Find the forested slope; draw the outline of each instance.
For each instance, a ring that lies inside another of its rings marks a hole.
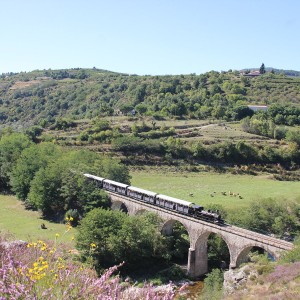
[[[253,104],[269,105],[276,104],[299,107],[300,103],[300,78],[269,73],[253,78],[241,75],[238,71],[220,72],[213,71],[199,75],[139,76],[111,72],[94,68],[90,69],[47,70],[13,74],[3,74],[0,78],[0,123],[4,124],[11,123],[21,124],[26,127],[47,122],[52,122],[60,116],[67,117],[71,119],[89,119],[97,116],[106,115],[126,114],[134,110],[139,114],[153,116],[158,119],[167,116],[205,119],[210,118],[229,120],[240,119],[240,107],[244,105]]]

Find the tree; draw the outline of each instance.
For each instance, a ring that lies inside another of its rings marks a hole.
[[[149,213],[138,216],[129,216],[119,211],[113,211],[96,208],[88,213],[81,223],[78,229],[78,234],[76,244],[79,249],[82,250],[85,258],[92,256],[95,266],[98,271],[102,269],[125,261],[125,265],[122,269],[126,271],[141,268],[142,265],[145,268],[146,263],[149,266],[153,265],[153,260],[160,259],[169,259],[166,238],[160,232],[160,228],[161,220],[157,215]]]
[[[276,234],[281,237],[284,235],[288,234],[292,236],[297,232],[299,232],[300,228],[299,223],[298,225],[299,204],[294,203],[286,201],[284,202],[276,201],[270,198],[268,199],[262,199],[252,202],[250,206],[244,213],[239,215],[240,220],[238,225],[248,228],[255,231],[270,234]]]
[[[109,248],[114,255],[117,263],[124,261],[126,262],[125,267],[126,270],[138,269],[146,264],[149,266],[153,263],[153,260],[158,259],[169,258],[167,247],[166,238],[161,234],[160,229],[161,219],[155,214],[148,213],[138,216],[129,216],[125,218],[121,229],[115,235],[111,235],[109,239],[110,243]]]
[[[259,70],[260,74],[265,74],[266,72],[264,63],[263,62]]]
[[[80,173],[75,172],[71,170],[67,170],[64,175],[62,179],[62,185],[60,189],[61,195],[64,199],[65,205],[65,209],[72,210],[76,210],[80,216],[84,215],[95,208],[99,207],[104,208],[108,208],[110,204],[109,198],[108,194],[101,189],[96,188],[94,183],[88,180]]]
[[[35,144],[28,148],[24,149],[19,158],[11,173],[11,181],[12,189],[16,194],[19,199],[24,201],[26,199],[30,189],[30,185],[37,171],[41,168],[45,168],[48,164],[49,160],[59,156],[60,149],[52,143],[42,143],[37,145]]]
[[[46,166],[48,167],[39,169],[31,183],[30,191],[28,195],[28,200],[31,205],[36,208],[40,210],[45,217],[53,219],[54,216],[56,216],[55,220],[60,222],[66,210],[64,200],[60,192],[60,189],[62,185],[62,179],[64,167],[60,162]]]
[[[0,191],[9,190],[10,188],[10,174],[22,152],[25,148],[29,147],[32,143],[26,135],[18,133],[12,133],[10,134],[6,134],[1,137],[0,142]]]
[[[113,253],[109,249],[109,238],[118,234],[119,231],[122,227],[124,220],[126,216],[124,213],[115,211],[105,210],[101,208],[96,208],[88,213],[85,218],[83,218],[78,229],[78,234],[76,240],[76,247],[81,250],[85,259],[88,259],[91,255],[98,271],[102,268],[110,267],[115,264],[115,259]]]

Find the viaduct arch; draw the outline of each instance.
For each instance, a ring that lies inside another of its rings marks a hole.
[[[188,263],[187,272],[190,277],[197,277],[208,272],[207,242],[209,235],[212,233],[219,235],[226,243],[228,247],[230,255],[230,268],[238,267],[241,263],[246,261],[248,255],[252,247],[259,247],[270,253],[276,260],[284,250],[290,250],[294,247],[292,243],[254,232],[252,231],[229,225],[220,226],[215,224],[206,222],[159,207],[117,194],[112,192],[106,191],[110,196],[113,209],[121,208],[123,204],[127,209],[128,215],[135,215],[145,211],[153,212],[158,214],[164,222],[162,226],[162,231],[166,234],[171,234],[174,222],[179,221],[186,229],[189,235],[190,245],[188,256]]]

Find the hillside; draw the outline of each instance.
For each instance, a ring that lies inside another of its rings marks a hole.
[[[220,73],[213,71],[199,75],[141,76],[117,73],[95,69],[45,70],[14,74],[2,74],[0,81],[0,124],[14,124],[23,127],[28,127],[35,124],[51,123],[59,117],[66,117],[77,120],[93,118],[97,116],[105,116],[128,114],[134,109],[140,115],[148,115],[153,116],[157,119],[168,117],[205,119],[214,118],[232,120],[236,118],[236,108],[242,105],[253,104],[269,105],[275,104],[300,106],[300,79],[296,77],[291,77],[269,73],[255,78],[249,78],[242,75],[237,71]]]

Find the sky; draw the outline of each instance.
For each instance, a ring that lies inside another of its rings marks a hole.
[[[217,71],[238,70],[246,68],[259,68],[263,62],[268,67],[300,71],[300,0],[105,0],[0,0],[0,73],[28,71],[39,69],[90,68],[94,67],[111,71],[142,75],[153,75],[203,73],[213,70]]]

